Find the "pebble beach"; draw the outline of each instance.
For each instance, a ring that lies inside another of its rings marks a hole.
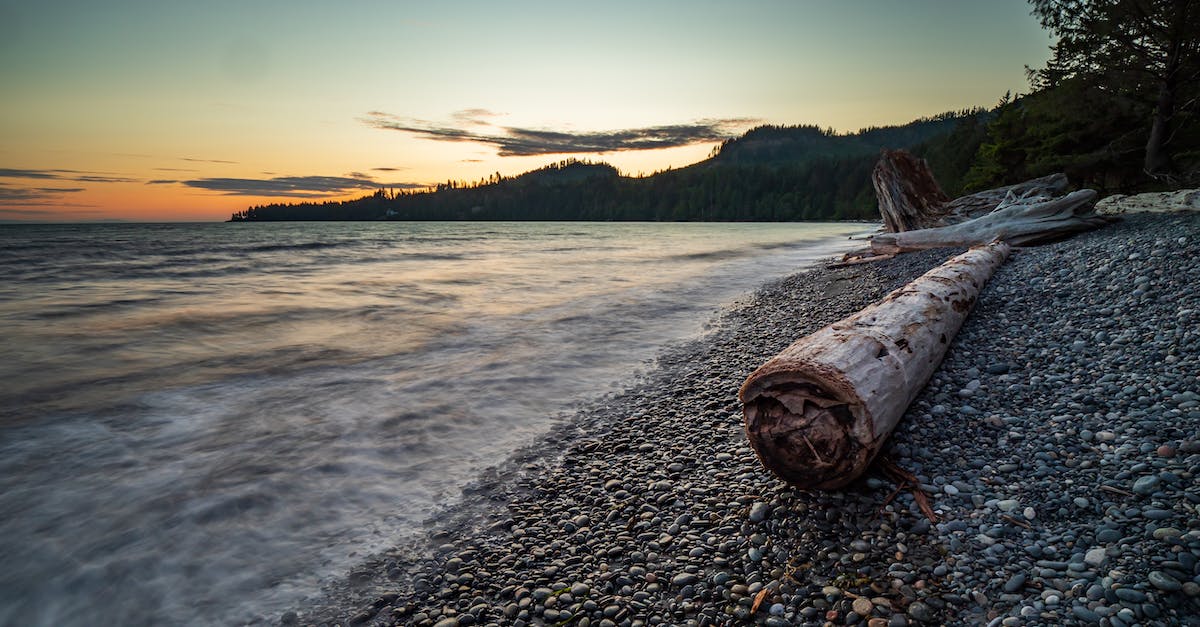
[[[461,503],[428,521],[426,538],[375,556],[330,590],[321,602],[262,620],[263,625],[561,625],[631,627],[642,625],[1111,625],[1200,625],[1200,213],[1131,214],[1116,223],[1056,244],[1017,250],[988,283],[940,367],[899,424],[884,455],[919,479],[937,517],[930,521],[912,495],[873,471],[842,491],[795,491],[762,468],[745,439],[737,390],[748,373],[795,340],[863,308],[960,251],[945,249],[913,253],[872,264],[803,272],[763,286],[714,317],[703,337],[669,348],[626,389],[593,403],[482,476],[466,490]]]

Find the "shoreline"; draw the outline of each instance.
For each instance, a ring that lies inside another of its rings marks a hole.
[[[938,372],[909,409],[888,446],[894,461],[916,474],[931,492],[942,521],[931,526],[906,493],[882,506],[893,488],[871,475],[834,494],[793,492],[760,467],[744,439],[735,391],[749,372],[797,338],[859,310],[955,253],[951,250],[910,253],[885,262],[835,269],[818,268],[768,283],[715,318],[702,338],[669,348],[627,390],[597,401],[463,490],[462,502],[427,524],[431,537],[374,557],[309,607],[265,620],[269,624],[714,624],[751,620],[770,625],[973,623],[1021,624],[1089,622],[1182,624],[1200,612],[1200,528],[1195,474],[1200,468],[1200,409],[1195,409],[1200,338],[1195,330],[1200,274],[1187,262],[1200,256],[1200,220],[1194,215],[1128,216],[1124,222],[1053,245],[1018,251],[988,284]],[[1135,307],[1158,330],[1177,322],[1157,359],[1133,359],[1125,349],[1147,350],[1143,344],[1106,342],[1145,322],[1116,307],[1076,306],[1100,296]],[[1158,364],[1173,374],[1145,391],[1145,378]],[[1090,378],[1084,356],[1112,369]],[[1125,409],[1140,419],[1106,429]],[[1154,529],[1135,534],[1132,521],[1152,521]],[[1129,258],[1106,266],[1104,252]],[[1181,294],[1164,291],[1177,284],[1192,286]]]

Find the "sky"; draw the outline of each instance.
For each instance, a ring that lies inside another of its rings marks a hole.
[[[269,1],[0,0],[0,221],[221,220],[248,206],[273,202],[354,198],[384,187],[419,188],[450,180],[474,182],[496,173],[511,176],[568,158],[610,162],[631,177],[702,161],[720,141],[760,124],[814,124],[843,131],[904,122],[949,110],[994,105],[1006,91],[1027,91],[1023,67],[1044,65],[1050,42],[1022,0],[761,0],[455,1]]]

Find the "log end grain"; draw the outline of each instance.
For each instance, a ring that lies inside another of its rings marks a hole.
[[[761,463],[783,481],[801,489],[836,489],[844,486],[858,477],[872,460],[878,448],[873,434],[863,437],[862,425],[871,423],[862,414],[866,409],[852,397],[794,376],[779,380],[764,376],[742,390],[743,408],[747,438]]]

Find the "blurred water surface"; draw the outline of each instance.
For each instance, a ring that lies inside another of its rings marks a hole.
[[[419,223],[250,223],[246,224],[0,225],[0,625],[234,624],[294,607],[369,554],[400,542],[478,473],[545,432],[574,406],[618,387],[666,343],[697,334],[716,308],[759,284],[846,248],[845,236],[863,227],[843,224]]]

